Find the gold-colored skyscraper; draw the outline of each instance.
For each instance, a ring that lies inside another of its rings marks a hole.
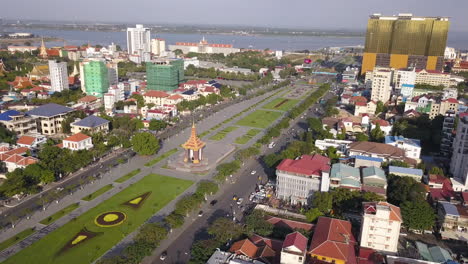
[[[435,70],[442,70],[444,53],[446,46],[448,32],[450,23],[448,17],[416,17],[411,14],[400,14],[397,16],[382,16],[379,14],[373,14],[368,21],[368,22],[361,74],[371,71],[377,66],[384,67],[399,68],[414,67],[418,69]]]

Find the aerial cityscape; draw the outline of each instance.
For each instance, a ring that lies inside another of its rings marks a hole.
[[[138,0],[133,3],[83,0],[79,7],[69,1],[45,0],[36,10],[28,0],[5,3],[0,11],[0,263],[11,264],[128,264],[149,263],[239,264],[468,264],[468,23],[466,19],[467,2],[460,0],[442,2],[433,0],[387,1],[364,0],[355,6],[345,0],[333,0],[322,3],[302,0],[277,3],[265,1],[233,2],[175,0],[171,4],[160,1]]]

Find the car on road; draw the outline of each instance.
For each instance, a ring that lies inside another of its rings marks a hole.
[[[252,172],[251,170],[251,175],[257,174],[256,173],[256,171],[254,169]]]
[[[239,198],[237,201],[237,204],[240,205],[242,204],[243,200],[243,198]]]
[[[160,260],[165,260],[167,257],[167,251],[166,251],[162,252],[162,254],[160,256]]]
[[[203,215],[203,211],[199,211],[198,216],[198,217],[202,217]]]
[[[211,206],[213,206],[219,201],[215,200],[212,200],[210,203]]]

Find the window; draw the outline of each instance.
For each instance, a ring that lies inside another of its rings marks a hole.
[[[302,262],[303,257],[301,256],[297,259],[301,262]]]

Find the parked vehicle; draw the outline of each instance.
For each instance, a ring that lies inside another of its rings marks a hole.
[[[210,203],[211,206],[213,206],[219,201],[215,200],[212,200]]]
[[[160,260],[165,260],[167,256],[167,251],[166,251],[162,252],[162,254],[160,256]]]
[[[237,202],[238,205],[242,204],[243,200],[243,198],[239,198]]]

